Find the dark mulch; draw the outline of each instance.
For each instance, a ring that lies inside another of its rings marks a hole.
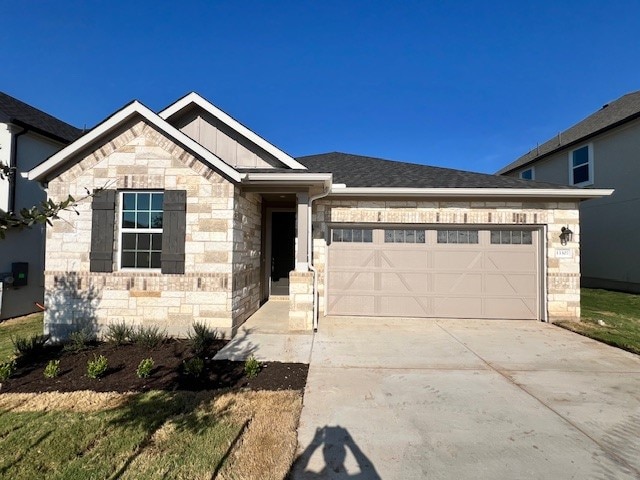
[[[264,390],[304,389],[309,365],[293,363],[265,362],[257,377],[248,380],[244,373],[244,362],[224,361],[213,361],[212,356],[227,343],[219,339],[204,355],[204,373],[198,378],[185,374],[182,361],[194,357],[185,340],[170,339],[154,349],[132,344],[118,346],[105,343],[94,344],[79,352],[66,352],[59,346],[46,347],[36,355],[19,360],[17,372],[8,380],[2,383],[0,392],[35,392],[91,390],[102,392],[112,391],[119,392],[158,390],[191,390],[241,389]],[[109,369],[104,377],[96,380],[86,377],[87,361],[102,354],[108,359]],[[141,379],[136,376],[136,369],[140,361],[151,356],[156,364],[150,377]],[[43,372],[48,360],[60,359],[60,376],[52,379],[45,378]]]

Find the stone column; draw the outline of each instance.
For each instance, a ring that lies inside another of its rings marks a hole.
[[[296,217],[297,239],[297,249],[295,265],[295,270],[298,272],[304,272],[308,271],[308,221],[309,223],[308,207],[309,197],[308,192],[301,192],[296,194]]]
[[[303,272],[292,271],[289,276],[290,280],[290,285],[289,302],[290,306],[289,311],[289,330],[311,330],[313,327],[313,273],[309,271]]]

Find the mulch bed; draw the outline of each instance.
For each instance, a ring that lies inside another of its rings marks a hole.
[[[266,362],[256,377],[249,379],[244,374],[244,362],[225,361],[215,361],[211,359],[227,342],[219,339],[204,354],[204,371],[200,377],[195,378],[184,373],[183,361],[193,357],[187,342],[179,339],[170,339],[155,348],[149,348],[134,344],[116,345],[105,343],[92,344],[80,352],[66,352],[59,346],[48,346],[36,355],[18,360],[16,373],[0,385],[0,393],[66,392],[82,390],[91,390],[101,392],[141,392],[151,390],[187,390],[192,391],[226,389],[276,390],[303,390],[307,379],[308,365],[295,363]],[[100,355],[107,357],[109,366],[106,375],[98,380],[86,377],[87,361]],[[149,378],[137,378],[136,369],[140,361],[151,356],[156,364]],[[44,377],[43,372],[48,361],[60,359],[60,373],[58,377],[50,379]]]

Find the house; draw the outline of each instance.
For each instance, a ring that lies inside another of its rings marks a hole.
[[[40,182],[54,201],[90,189],[100,189],[93,199],[78,205],[79,215],[69,212],[47,229],[45,328],[56,339],[83,325],[102,328],[110,322],[163,326],[170,334],[183,335],[194,321],[203,322],[229,336],[269,298],[289,302],[289,329],[312,330],[327,315],[495,318],[545,320],[580,317],[578,206],[581,200],[611,194],[610,190],[582,189],[338,153],[293,158],[195,93],[190,93],[157,114],[135,100],[110,116],[88,133],[29,172],[29,179]],[[563,246],[560,237],[562,227],[569,227],[575,235]]]
[[[640,261],[636,249],[640,241],[640,198],[635,181],[636,175],[640,174],[640,90],[623,96],[605,105],[597,111],[497,172],[501,175],[525,179],[562,184],[587,189],[615,187],[615,195],[603,197],[580,205],[582,286],[640,293]]]
[[[80,130],[0,91],[0,162],[10,167],[14,173],[10,178],[0,179],[0,210],[7,212],[18,212],[22,209],[37,205],[46,199],[46,194],[36,182],[31,182],[22,173],[28,171],[81,135]],[[28,230],[7,232],[6,238],[0,241],[0,320],[22,315],[38,310],[36,303],[42,304],[44,289],[44,227],[35,227]]]

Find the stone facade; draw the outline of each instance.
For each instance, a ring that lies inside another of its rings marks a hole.
[[[289,276],[290,284],[289,303],[290,307],[289,312],[289,330],[311,330],[313,327],[313,272],[308,271],[304,272],[298,271],[292,271]]]
[[[314,265],[318,271],[319,311],[323,316],[325,307],[325,277],[326,254],[329,223],[399,224],[486,225],[526,225],[541,227],[546,236],[544,250],[546,254],[546,298],[548,317],[550,321],[565,319],[578,320],[580,316],[580,280],[579,219],[578,202],[488,201],[420,201],[336,200],[322,199],[315,204],[313,215],[313,243]],[[568,226],[574,233],[572,242],[565,246],[561,245],[559,234],[563,226]],[[571,251],[569,258],[558,258],[555,251],[560,248]]]
[[[131,122],[90,152],[76,158],[71,167],[49,182],[48,196],[55,201],[64,199],[68,194],[81,199],[87,190],[102,187],[121,190],[156,189],[178,189],[187,191],[185,261],[185,273],[177,275],[163,274],[157,271],[127,271],[118,269],[118,254],[114,253],[114,273],[93,273],[89,268],[92,220],[91,201],[87,199],[78,203],[77,212],[61,212],[61,219],[47,228],[45,287],[45,329],[55,337],[63,337],[69,330],[86,323],[102,330],[107,323],[124,322],[135,325],[154,324],[166,328],[170,334],[184,335],[193,322],[202,322],[228,336],[258,307],[259,299],[261,207],[259,195],[240,193],[239,188],[151,126],[143,122]],[[119,236],[119,197],[117,197],[114,236],[114,252],[118,252]]]

